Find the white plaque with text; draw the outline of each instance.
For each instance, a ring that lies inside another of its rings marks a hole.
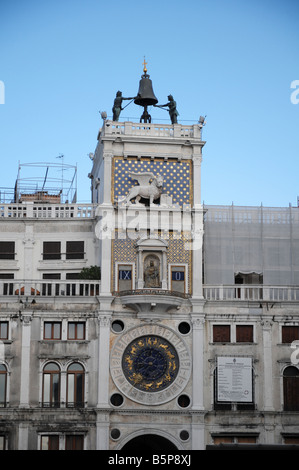
[[[217,357],[217,402],[243,402],[250,403],[253,401],[252,390],[252,358],[248,357]]]

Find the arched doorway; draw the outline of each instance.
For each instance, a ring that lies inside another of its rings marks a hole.
[[[143,434],[145,435],[140,435],[134,438],[128,442],[122,447],[121,451],[132,452],[136,453],[141,452],[147,453],[146,452],[152,453],[154,451],[158,452],[163,450],[163,453],[168,453],[173,452],[179,449],[171,442],[167,439],[161,436],[153,434]]]

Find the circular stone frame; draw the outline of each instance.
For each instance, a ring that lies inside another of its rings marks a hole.
[[[183,390],[186,386],[190,378],[191,370],[191,356],[188,348],[184,340],[174,331],[169,328],[157,324],[155,325],[146,325],[130,329],[121,335],[116,341],[111,351],[110,366],[111,376],[117,388],[128,398],[135,402],[147,405],[157,405],[165,403],[177,397]],[[179,370],[175,379],[168,387],[160,391],[150,392],[139,390],[129,383],[122,368],[122,363],[123,355],[128,345],[134,340],[147,335],[154,335],[162,338],[169,342],[176,350],[179,360]]]

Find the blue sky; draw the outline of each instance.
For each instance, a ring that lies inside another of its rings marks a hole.
[[[180,114],[179,123],[197,121],[200,115],[208,115],[203,137],[207,142],[204,148],[202,168],[202,200],[207,204],[221,204],[280,206],[296,205],[299,192],[299,104],[291,103],[291,83],[299,78],[299,0],[253,0],[165,0],[146,2],[134,0],[108,2],[100,0],[0,0],[0,82],[5,88],[5,103],[0,105],[0,154],[1,162],[0,187],[14,187],[19,163],[42,162],[58,163],[57,156],[64,154],[64,163],[78,166],[78,199],[82,202],[90,202],[90,182],[87,177],[92,164],[87,154],[95,151],[97,134],[102,122],[99,111],[106,111],[110,115],[116,91],[121,90],[124,96],[134,96],[137,92],[145,55],[155,94],[160,103],[167,102],[167,94],[173,94]],[[132,103],[122,114],[121,119],[130,118],[139,121],[141,109]],[[169,122],[167,112],[151,108],[153,122]]]

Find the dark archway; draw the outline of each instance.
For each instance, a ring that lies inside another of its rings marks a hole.
[[[177,451],[178,449],[174,444],[167,439],[158,435],[150,434],[145,434],[134,438],[127,443],[121,450],[128,452],[136,452],[134,453],[142,452],[146,453],[147,452],[152,453],[150,452],[157,451],[155,452],[163,451],[163,453],[167,453]]]

